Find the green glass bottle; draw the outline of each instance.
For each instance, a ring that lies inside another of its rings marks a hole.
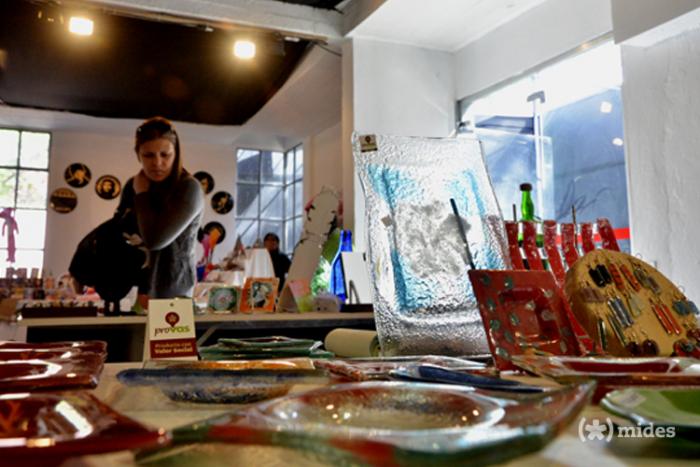
[[[521,220],[528,221],[536,221],[535,216],[535,209],[531,194],[532,190],[532,185],[529,183],[523,183],[520,185],[521,195]]]

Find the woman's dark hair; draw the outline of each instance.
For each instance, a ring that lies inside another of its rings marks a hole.
[[[264,240],[265,241],[269,240],[273,240],[279,243],[280,241],[279,236],[274,233],[270,232],[265,235]]]
[[[164,117],[156,116],[146,120],[137,128],[135,136],[135,150],[137,154],[141,145],[149,141],[162,138],[173,143],[175,151],[175,158],[172,170],[166,181],[170,184],[180,179],[186,171],[184,170],[180,150],[179,138],[172,123]]]

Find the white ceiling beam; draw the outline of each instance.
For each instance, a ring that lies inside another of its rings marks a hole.
[[[343,15],[336,11],[315,8],[303,5],[290,4],[271,0],[85,0],[81,2],[68,1],[63,3],[81,3],[106,8],[153,14],[162,14],[185,18],[198,19],[205,23],[224,23],[246,27],[280,31],[292,35],[322,39],[334,40],[342,37]]]

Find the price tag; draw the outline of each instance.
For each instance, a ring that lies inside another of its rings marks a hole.
[[[191,299],[153,299],[149,301],[148,322],[146,338],[146,344],[144,348],[144,359],[174,359],[197,360],[197,351],[194,320],[193,303]]]

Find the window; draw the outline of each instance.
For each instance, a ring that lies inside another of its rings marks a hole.
[[[0,219],[5,231],[0,238],[0,275],[4,276],[7,267],[24,268],[42,268],[44,251],[48,181],[50,134],[45,132],[24,131],[0,128],[0,209],[13,208],[18,230],[15,234],[16,255],[14,264],[8,263],[8,225],[6,220]]]
[[[251,246],[269,232],[277,234],[280,239],[280,250],[287,254],[291,254],[300,237],[303,226],[303,149],[301,144],[283,153],[250,149],[239,149],[237,153],[237,230],[244,246]]]
[[[477,99],[468,99],[461,103],[463,122],[481,141],[492,182],[505,217],[511,218],[511,205],[520,206],[519,183],[530,182],[533,186],[533,198],[538,216],[545,219],[553,219],[560,223],[572,221],[572,206],[576,208],[576,222],[594,222],[599,217],[609,217],[622,248],[629,252],[629,223],[626,182],[621,91],[622,71],[619,47],[609,42],[585,52],[569,57]]]

